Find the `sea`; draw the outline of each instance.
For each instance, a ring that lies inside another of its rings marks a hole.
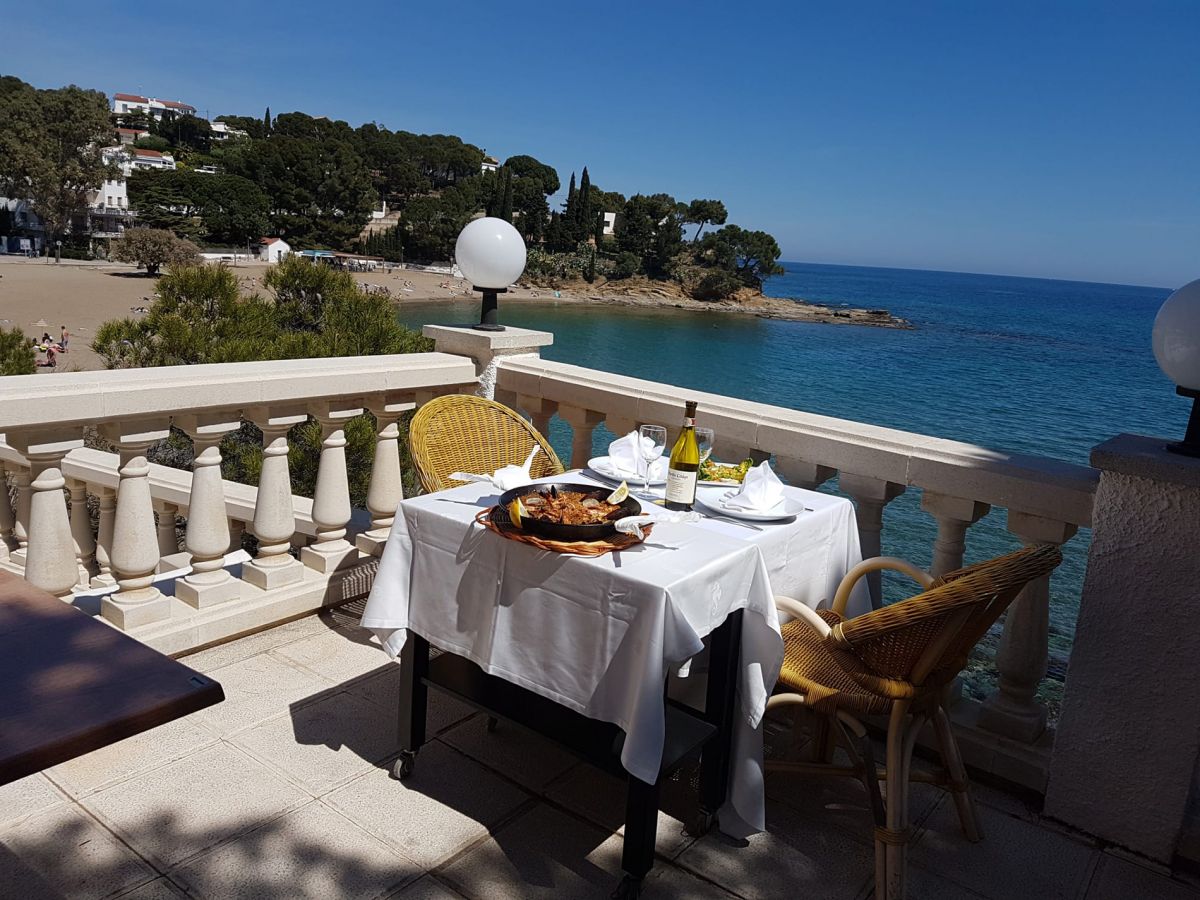
[[[542,351],[547,359],[843,418],[1086,465],[1091,447],[1120,432],[1181,437],[1189,407],[1157,367],[1151,349],[1151,324],[1171,289],[1007,276],[786,262],[785,273],[767,281],[765,294],[842,306],[884,308],[913,324],[911,329],[801,323],[715,313],[568,304],[501,304],[501,322],[554,332],[554,344]],[[1065,561],[1052,579],[1051,675],[1058,673],[1069,654],[1090,534],[1084,529],[1064,547]],[[932,519],[920,510],[919,491],[911,489],[885,508],[883,551],[929,566],[935,529]],[[1019,545],[1005,529],[1004,511],[995,510],[968,532],[967,562],[986,559]],[[477,321],[478,302],[401,305],[399,316],[406,325]],[[569,456],[570,429],[555,422],[550,437],[563,456]],[[903,578],[886,578],[885,595],[889,602],[912,592]],[[612,437],[598,428],[597,449]],[[836,481],[822,488],[836,493]]]

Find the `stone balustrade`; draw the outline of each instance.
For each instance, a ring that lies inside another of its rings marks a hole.
[[[282,361],[0,378],[0,470],[10,488],[0,499],[0,565],[168,653],[216,642],[345,599],[349,579],[362,591],[363,579],[353,572],[380,552],[403,492],[398,453],[398,417],[433,395],[476,388],[478,376],[472,359],[439,352],[380,357]],[[345,423],[369,409],[376,420],[376,443],[367,512],[351,510],[345,453]],[[220,441],[245,421],[254,422],[263,432],[263,465],[258,489],[222,479]],[[321,425],[322,441],[313,500],[293,495],[288,462],[288,430],[312,417]],[[193,441],[191,472],[150,464],[149,449],[170,434],[172,426]],[[255,558],[233,566],[226,560],[247,529],[259,539]],[[84,447],[85,428],[117,448],[116,454]],[[177,516],[187,520],[181,551],[176,528]],[[163,578],[164,571],[185,570],[181,577]],[[95,497],[96,528],[87,502]]]

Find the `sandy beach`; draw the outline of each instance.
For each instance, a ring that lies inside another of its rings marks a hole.
[[[71,335],[69,352],[58,357],[58,372],[102,369],[102,360],[89,348],[97,328],[109,319],[139,316],[137,309],[151,305],[156,281],[128,264],[63,260],[61,264],[0,255],[0,328],[20,327],[29,338],[39,338],[47,331],[56,341],[64,324]],[[642,280],[602,286],[583,285],[559,289],[521,285],[509,289],[503,302],[593,303],[620,306],[660,306],[816,322],[904,327],[904,323],[885,314],[855,309],[835,309],[760,296],[739,302],[710,303],[692,300],[657,283]],[[407,269],[353,274],[358,282],[386,292],[397,303],[453,300],[479,296],[466,281],[428,272]],[[246,294],[264,291],[262,280],[267,264],[241,263],[233,267]]]

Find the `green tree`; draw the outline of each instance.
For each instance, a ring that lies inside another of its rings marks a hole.
[[[550,195],[556,193],[561,186],[558,174],[552,167],[539,161],[530,155],[518,155],[509,158],[504,165],[519,179],[530,179],[537,182],[541,186],[543,194]]]
[[[36,372],[35,355],[32,343],[19,328],[14,327],[10,329],[0,329],[0,376],[33,374]]]
[[[163,116],[156,129],[156,136],[168,141],[170,146],[206,154],[210,150],[212,142],[212,128],[207,120],[193,115],[178,115],[168,114]]]
[[[591,183],[587,167],[585,166],[582,172],[579,188],[576,197],[576,207],[573,238],[576,243],[585,242],[593,230]]]
[[[90,193],[99,188],[106,179],[117,176],[117,166],[107,159],[103,149],[112,143],[113,133],[106,97],[102,93],[73,86],[41,91],[9,76],[0,87],[0,194],[28,199],[32,209],[43,222],[48,245],[68,231],[72,218],[87,207]]]
[[[706,236],[702,244],[702,253],[714,264],[734,273],[745,285],[760,289],[765,279],[773,275],[782,274],[784,270],[778,263],[781,251],[775,239],[766,232],[745,230],[736,225],[728,225]]]
[[[499,217],[504,220],[511,223],[513,218],[513,181],[511,171],[504,169],[503,182],[503,192],[499,212]]]
[[[269,106],[266,108],[262,122],[262,133],[264,137],[270,135],[272,124],[270,108]]]
[[[134,143],[135,148],[152,150],[160,152],[165,152],[171,150],[171,143],[164,137],[157,135],[145,135],[138,138]]]
[[[692,239],[693,244],[697,242],[703,229],[706,224],[723,225],[727,222],[727,211],[723,203],[718,200],[708,200],[696,199],[689,202],[683,221],[697,225],[697,229]]]
[[[123,236],[113,245],[113,255],[116,260],[135,263],[146,268],[147,275],[156,276],[163,266],[186,266],[198,263],[199,248],[190,241],[178,238],[172,232],[160,229],[138,227],[125,230]]]

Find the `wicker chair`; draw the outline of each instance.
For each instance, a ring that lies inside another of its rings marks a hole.
[[[436,398],[420,407],[411,421],[409,435],[411,452],[423,490],[428,493],[445,489],[463,483],[447,478],[452,472],[490,473],[507,464],[522,465],[535,443],[542,448],[530,467],[533,478],[562,474],[564,468],[547,440],[516,412],[497,402],[472,395],[455,394]]]
[[[813,610],[790,598],[776,597],[778,608],[796,618],[782,626],[786,652],[778,683],[782,692],[771,697],[767,709],[799,704],[819,714],[820,727],[814,741],[818,762],[768,761],[768,769],[858,777],[865,784],[875,822],[876,898],[901,900],[905,897],[908,787],[910,780],[932,780],[952,790],[964,835],[973,842],[981,839],[980,825],[969,794],[966,773],[944,708],[949,686],[967,662],[968,654],[1028,582],[1048,575],[1063,558],[1057,547],[1049,545],[1027,548],[935,578],[901,560],[883,557],[864,561],[845,575],[830,610]],[[861,576],[887,567],[910,575],[925,591],[906,600],[847,620],[843,615],[851,590]],[[945,768],[943,773],[912,775],[911,758],[916,738],[926,723],[931,721]],[[871,742],[859,716],[888,716],[886,770],[877,771]],[[833,765],[834,743],[843,743],[852,765]],[[886,807],[880,792],[879,778],[886,778]]]

